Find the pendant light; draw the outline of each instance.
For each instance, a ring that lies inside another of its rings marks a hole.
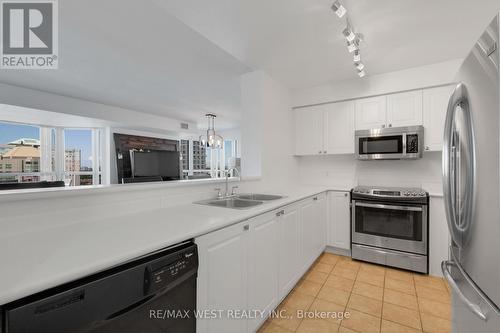
[[[199,139],[200,147],[208,148],[213,149],[219,149],[223,147],[224,138],[216,133],[215,130],[215,121],[216,115],[212,114],[206,114],[208,122],[208,127],[205,135],[201,135]]]

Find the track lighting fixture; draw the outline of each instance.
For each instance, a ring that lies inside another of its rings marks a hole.
[[[345,7],[338,1],[338,0],[334,2],[331,8],[339,18],[341,18],[345,15],[347,11]]]
[[[343,31],[343,35],[344,35],[348,42],[352,42],[356,37],[356,35],[352,30],[350,26],[348,25]]]
[[[356,63],[354,64],[355,66],[358,70],[358,71],[362,71],[364,68],[365,67],[363,63]]]
[[[355,62],[359,62],[361,61],[361,57],[360,50],[356,50],[354,51],[353,60]]]

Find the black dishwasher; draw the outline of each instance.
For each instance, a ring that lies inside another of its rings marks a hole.
[[[2,307],[3,333],[170,333],[196,333],[196,283],[198,264],[197,246],[191,242],[185,242],[89,277],[13,302]]]

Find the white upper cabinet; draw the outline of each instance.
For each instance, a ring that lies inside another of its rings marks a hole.
[[[323,142],[324,138],[323,130],[324,124],[324,110],[325,106],[311,106],[313,107],[302,108],[295,111],[295,155],[311,155],[322,154],[324,150],[323,148],[324,144]]]
[[[361,130],[377,128],[381,128],[385,127],[386,123],[386,104],[387,96],[379,96],[377,97],[368,98],[360,99],[355,101],[355,126],[356,130]]]
[[[354,101],[347,101],[338,103],[328,104],[325,110],[324,120],[325,128],[324,138],[325,146],[325,150],[327,154],[354,154]]]
[[[424,146],[426,151],[441,151],[443,142],[445,120],[447,111],[448,102],[453,90],[453,86],[446,86],[437,88],[425,89],[423,92],[423,122],[425,130],[424,137]]]
[[[422,90],[413,91],[389,95],[387,97],[387,127],[394,127],[411,126],[422,125],[423,114],[422,107]]]

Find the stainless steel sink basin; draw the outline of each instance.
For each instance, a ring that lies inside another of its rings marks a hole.
[[[243,209],[252,207],[263,204],[263,201],[251,200],[245,200],[235,197],[223,199],[208,200],[197,202],[199,204],[220,207],[236,209]]]
[[[251,193],[249,194],[240,194],[236,195],[237,198],[247,200],[270,201],[275,200],[277,200],[283,198],[283,196],[277,195],[263,194]]]

